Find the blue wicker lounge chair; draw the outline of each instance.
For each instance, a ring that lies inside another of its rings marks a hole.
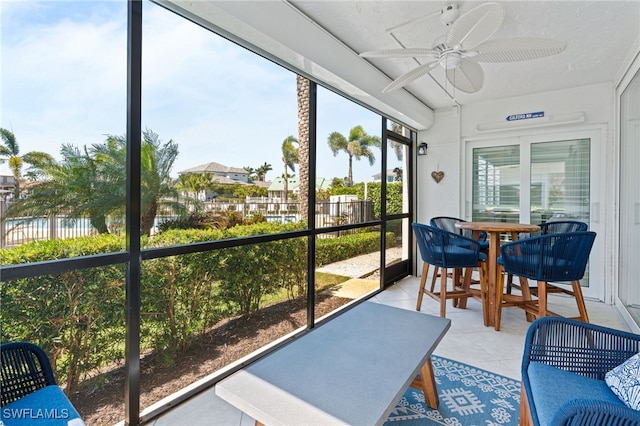
[[[609,387],[605,381],[605,374],[640,351],[640,335],[630,333],[560,317],[544,317],[532,323],[526,336],[522,367],[522,384],[520,425],[595,425],[640,426],[640,411],[628,407]]]
[[[0,345],[0,408],[0,424],[5,426],[20,425],[27,425],[50,426],[57,425],[80,426],[84,424],[76,410],[57,384],[48,357],[42,348],[34,344],[26,342],[11,342]]]

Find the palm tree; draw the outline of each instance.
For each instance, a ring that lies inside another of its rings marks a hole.
[[[25,163],[31,164],[38,161],[53,158],[48,154],[43,152],[33,151],[21,156],[19,155],[20,150],[14,133],[7,129],[0,128],[0,137],[2,141],[2,145],[0,145],[0,164],[7,162],[12,172],[14,180],[14,198],[17,200],[20,194],[20,182],[22,178],[22,168]]]
[[[365,156],[369,161],[370,165],[373,165],[375,161],[375,156],[370,147],[376,147],[380,148],[381,142],[379,137],[368,135],[365,131],[362,126],[358,125],[351,129],[348,139],[338,132],[331,133],[328,138],[328,143],[331,150],[335,157],[341,151],[347,152],[349,159],[349,165],[346,186],[353,186],[353,173],[352,169],[353,157],[357,160]]]
[[[309,124],[309,101],[310,81],[303,76],[297,75],[297,94],[298,116],[298,130],[299,152],[300,188],[299,194],[300,206],[300,213],[303,221],[307,219],[309,198],[308,196],[310,187],[309,180],[309,137],[310,133]]]
[[[182,191],[195,200],[198,199],[198,195],[202,192],[207,190],[211,186],[212,178],[211,173],[206,172],[204,173],[187,173],[179,176],[176,186],[178,190]]]
[[[248,176],[248,180],[251,181],[255,179],[257,175],[256,174],[257,170],[251,167],[243,167],[243,169],[247,172]]]
[[[92,225],[101,233],[108,233],[107,218],[124,216],[126,198],[126,138],[122,136],[108,136],[106,142],[94,145],[81,151],[72,145],[63,145],[61,149],[62,160],[58,162],[51,158],[41,158],[33,163],[34,172],[43,179],[31,187],[29,197],[14,203],[7,214],[16,215],[28,214],[36,216],[64,214],[70,217],[88,216]],[[143,134],[141,149],[141,232],[149,236],[159,207],[166,206],[178,214],[186,212],[184,205],[178,201],[177,189],[172,185],[169,173],[178,153],[177,145],[172,140],[162,145],[157,134],[147,129]]]
[[[298,143],[298,141],[295,137],[290,135],[283,141],[282,146],[282,159],[284,167],[283,179],[284,181],[284,192],[283,199],[285,203],[288,201],[288,168],[293,172],[295,171],[295,164],[298,163],[299,158],[299,154],[298,149],[293,145]]]
[[[60,153],[63,159],[59,162],[51,158],[33,163],[33,167],[41,179],[32,186],[28,197],[16,201],[7,212],[12,216],[30,215],[35,217],[44,216],[54,216],[63,214],[69,217],[77,217],[88,216],[91,224],[100,233],[108,233],[107,222],[107,216],[114,211],[114,206],[121,205],[124,210],[124,194],[116,188],[111,187],[98,177],[98,164],[86,149],[82,153],[78,148],[65,143],[61,148]]]
[[[264,164],[256,169],[257,180],[260,181],[265,181],[266,179],[266,175],[268,172],[273,170],[272,165],[266,162]]]
[[[156,133],[148,129],[143,132],[141,151],[141,234],[150,235],[159,207],[165,207],[175,213],[182,214],[186,212],[185,205],[178,201],[179,195],[177,189],[171,182],[170,171],[178,155],[178,145],[171,140],[163,144]],[[111,150],[106,155],[113,157],[113,165],[125,167],[126,162],[121,160],[126,157],[126,138],[122,136],[108,136],[108,140],[116,142],[117,151]],[[121,177],[121,187],[124,188],[124,173],[122,168]]]

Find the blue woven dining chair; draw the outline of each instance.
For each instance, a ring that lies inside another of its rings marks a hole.
[[[469,291],[469,287],[471,279],[471,272],[473,267],[481,266],[481,283],[485,283],[484,274],[484,261],[487,257],[480,252],[478,242],[458,234],[420,223],[413,223],[412,226],[415,234],[423,264],[416,310],[420,310],[424,293],[440,302],[440,317],[446,317],[446,299],[465,300],[470,297],[477,297],[483,302],[483,309],[486,300],[486,285],[482,284],[480,292],[476,294]],[[440,288],[436,291],[436,278],[435,273],[432,279],[430,288],[426,287],[427,276],[430,265],[440,268],[441,272]],[[447,269],[453,269],[451,290],[447,290],[448,277]],[[460,280],[459,273],[465,268],[464,279]],[[460,303],[458,307],[463,308],[465,304]],[[484,309],[485,316],[488,311]]]
[[[520,277],[520,281],[522,293],[522,297],[512,297],[503,294],[504,274],[500,274],[500,278],[496,292],[498,296],[496,316],[496,330],[499,330],[502,307],[517,306],[538,317],[557,314],[548,310],[547,305],[547,295],[551,292],[563,292],[575,298],[579,314],[578,319],[588,323],[588,317],[579,280],[583,278],[591,250],[596,236],[596,232],[584,231],[550,234],[527,238],[504,244],[500,247],[501,255],[498,259],[498,263],[504,271]],[[537,300],[532,300],[528,279],[537,281]],[[561,287],[556,283],[570,283],[572,290]]]
[[[588,230],[588,224],[584,222],[575,220],[563,220],[561,221],[549,221],[539,224],[540,230],[536,232],[528,234],[521,234],[520,239],[550,234],[573,232],[583,232]],[[512,291],[512,288],[520,289],[520,285],[513,283],[513,275],[508,273],[506,292],[511,295]],[[534,295],[536,294],[537,288],[532,286],[530,289]]]
[[[456,223],[465,222],[465,220],[460,218],[445,216],[437,216],[430,219],[430,226],[432,226],[449,232],[461,235],[469,239],[473,239],[473,231],[460,229],[456,227]],[[481,231],[477,239],[481,251],[486,251],[488,249],[489,243],[487,240],[487,232]],[[439,267],[434,267],[434,277],[439,277]],[[480,283],[478,280],[471,279],[471,284],[476,285]],[[461,244],[466,244],[466,240],[458,242]],[[462,301],[462,308],[464,308],[466,301]],[[461,278],[463,276],[458,270],[458,274]],[[454,301],[454,306],[457,306],[457,301]],[[450,273],[448,277],[453,277]]]
[[[455,227],[455,223],[465,222],[465,220],[459,218],[444,216],[438,216],[430,219],[430,225],[437,228],[453,233],[456,233],[470,239],[473,239],[473,231],[460,229]],[[483,231],[479,235],[477,241],[479,242],[481,251],[488,248],[487,233]]]

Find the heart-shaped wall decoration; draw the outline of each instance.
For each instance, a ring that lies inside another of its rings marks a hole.
[[[431,171],[431,176],[436,183],[439,183],[444,177],[445,173],[442,171],[433,171],[432,173]]]

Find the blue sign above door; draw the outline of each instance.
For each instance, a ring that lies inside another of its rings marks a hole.
[[[544,117],[544,111],[537,111],[539,112],[534,112],[510,115],[506,117],[507,122],[508,121],[514,121],[528,119]]]

